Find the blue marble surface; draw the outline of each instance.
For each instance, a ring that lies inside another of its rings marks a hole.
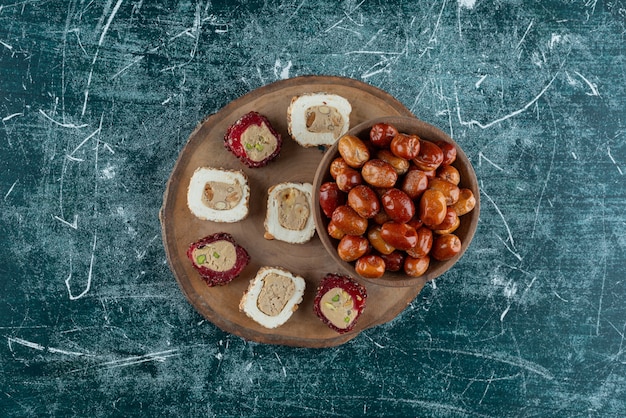
[[[593,0],[281,1],[14,1],[0,1],[0,415],[5,416],[538,416],[626,416],[626,221],[625,58],[626,2]],[[223,332],[197,314],[179,290],[165,259],[158,217],[165,185],[180,150],[198,122],[239,96],[274,81],[309,74],[345,76],[364,81],[394,95],[418,117],[445,130],[462,146],[475,166],[481,189],[481,217],[476,237],[458,265],[426,288],[395,320],[369,330],[342,346],[320,350],[258,344]]]

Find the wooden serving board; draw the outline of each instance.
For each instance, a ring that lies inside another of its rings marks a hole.
[[[304,76],[276,82],[253,91],[235,100],[199,124],[181,152],[168,182],[160,215],[164,245],[171,269],[182,291],[194,308],[207,319],[223,330],[256,342],[303,347],[327,347],[339,345],[353,338],[363,330],[392,320],[417,296],[423,285],[411,287],[394,288],[365,283],[368,293],[367,305],[354,330],[349,333],[340,335],[323,324],[313,312],[313,301],[318,283],[325,274],[341,270],[325,250],[317,234],[306,244],[290,244],[275,240],[267,240],[263,237],[268,187],[281,182],[313,182],[316,169],[323,156],[321,149],[300,147],[288,134],[287,121],[287,109],[293,97],[305,93],[326,92],[340,95],[349,100],[353,108],[350,120],[350,127],[375,117],[400,115],[413,116],[409,110],[386,92],[356,80],[338,77]],[[246,219],[236,223],[218,223],[198,219],[187,209],[187,190],[191,176],[196,169],[201,166],[243,170],[248,177],[251,190],[249,213]],[[262,327],[238,310],[239,302],[250,281],[262,266],[279,266],[305,278],[307,287],[300,307],[284,325],[272,330]],[[251,260],[241,275],[225,286],[210,287],[202,280],[185,255],[190,243],[217,232],[228,232],[249,252]],[[264,168],[249,169],[223,147],[223,137],[228,127],[248,111],[256,111],[266,116],[283,138],[283,145],[279,157]]]

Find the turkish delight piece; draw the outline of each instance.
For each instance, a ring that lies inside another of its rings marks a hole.
[[[187,255],[194,267],[209,286],[225,285],[230,282],[239,275],[248,264],[250,260],[248,252],[241,246],[240,246],[230,234],[223,232],[219,232],[206,237],[190,245],[187,251]]]
[[[351,331],[355,326],[366,305],[367,292],[364,286],[360,284],[350,277],[343,275],[329,273],[322,280],[318,286],[316,296],[314,300],[314,311],[319,318],[330,328],[341,334]]]
[[[238,158],[247,166],[251,168],[257,168],[265,166],[279,155],[282,144],[282,140],[281,136],[272,126],[267,118],[259,113],[253,111],[246,114],[229,127],[225,135],[224,142],[225,147]]]

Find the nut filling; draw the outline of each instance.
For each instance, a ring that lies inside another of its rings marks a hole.
[[[310,215],[309,199],[307,194],[295,188],[289,188],[281,191],[277,199],[279,203],[278,208],[278,220],[281,226],[286,229],[297,231],[303,230],[306,226]]]
[[[233,183],[217,182],[206,182],[202,196],[202,202],[208,207],[215,210],[228,210],[234,208],[242,200],[243,193],[241,184],[237,180]]]
[[[263,123],[260,125],[251,125],[245,130],[241,136],[241,143],[244,148],[247,155],[250,160],[257,162],[261,161],[269,157],[275,151],[278,144],[276,137],[272,133],[266,125]]]
[[[309,132],[316,133],[332,133],[336,140],[341,135],[344,122],[344,118],[338,110],[331,106],[321,105],[319,106],[313,106],[308,108],[305,112],[306,127]]]
[[[275,273],[271,273],[263,278],[263,286],[257,300],[257,306],[260,311],[269,316],[276,316],[281,312],[295,291],[295,285],[289,277],[282,276]]]
[[[237,256],[235,247],[231,242],[223,240],[212,242],[201,247],[196,248],[193,252],[193,258],[198,265],[208,268],[214,271],[223,272],[232,269],[236,262]]]
[[[355,319],[358,314],[357,310],[354,307],[354,301],[348,292],[339,287],[334,287],[323,295],[320,304],[321,311],[328,320],[336,327],[342,329],[348,328]]]

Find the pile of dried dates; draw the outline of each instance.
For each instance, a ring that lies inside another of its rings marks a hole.
[[[381,278],[386,271],[402,271],[410,277],[419,277],[428,270],[431,258],[440,261],[449,260],[461,252],[461,239],[454,233],[461,223],[460,217],[474,209],[476,201],[471,189],[459,187],[461,178],[458,170],[452,165],[456,161],[457,151],[455,145],[444,141],[434,142],[424,140],[414,134],[402,133],[391,124],[379,123],[371,127],[368,140],[345,134],[338,140],[337,147],[340,156],[331,161],[329,170],[333,180],[322,184],[319,191],[319,200],[322,211],[329,220],[327,229],[330,236],[338,241],[337,252],[342,261],[353,262],[356,272],[364,278]]]

